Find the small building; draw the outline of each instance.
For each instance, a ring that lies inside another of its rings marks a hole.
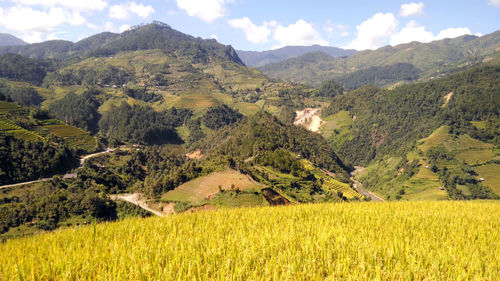
[[[484,178],[480,178],[479,180],[482,181],[484,181]]]

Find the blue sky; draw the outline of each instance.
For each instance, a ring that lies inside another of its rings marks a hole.
[[[393,45],[414,41],[426,42],[468,34],[482,35],[490,33],[500,28],[500,0],[472,0],[450,1],[446,0],[400,1],[347,0],[342,1],[314,0],[302,1],[286,0],[150,0],[119,1],[113,0],[0,0],[0,32],[9,33],[19,37],[30,43],[54,39],[76,41],[103,31],[119,32],[137,24],[150,22],[154,20],[162,21],[183,32],[204,38],[215,38],[223,44],[230,44],[238,49],[249,50],[265,50],[288,45],[311,45],[315,44],[357,49],[374,49],[388,44]]]

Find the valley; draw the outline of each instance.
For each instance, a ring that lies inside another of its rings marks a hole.
[[[414,42],[362,51],[322,46],[285,46],[266,51],[240,51],[214,40],[191,36],[159,21],[133,26],[120,33],[102,32],[75,42],[54,39],[31,45],[0,34],[0,67],[0,251],[10,254],[0,256],[0,280],[261,280],[498,280],[498,219],[500,191],[500,31],[480,36],[468,35],[422,43]]]

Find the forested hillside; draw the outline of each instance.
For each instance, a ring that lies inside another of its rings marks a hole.
[[[484,165],[488,169],[494,168],[498,160],[500,109],[500,69],[497,63],[475,67],[463,72],[429,82],[401,86],[391,90],[380,89],[372,86],[366,86],[359,89],[333,98],[329,107],[324,109],[323,116],[341,116],[346,112],[351,121],[333,131],[329,137],[329,143],[340,156],[356,165],[370,164],[370,168],[361,178],[368,187],[387,193],[405,195],[404,182],[423,172],[427,173],[426,179],[435,179],[434,189],[444,185],[450,198],[486,198],[497,197],[490,189],[496,190],[500,187],[499,183],[490,178],[489,187],[484,187],[478,175]],[[475,161],[471,158],[474,153],[482,156]],[[394,177],[401,179],[389,185],[387,181],[393,181]],[[426,185],[420,181],[421,188]],[[461,190],[455,186],[464,186]]]

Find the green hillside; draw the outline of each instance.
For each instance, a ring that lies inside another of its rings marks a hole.
[[[407,63],[421,71],[419,78],[424,79],[431,79],[443,76],[477,63],[490,60],[492,55],[496,55],[500,46],[500,31],[479,37],[467,35],[452,39],[445,39],[428,43],[413,42],[396,46],[387,46],[371,51],[361,51],[345,58],[333,58],[326,55],[308,54],[258,68],[271,77],[318,86],[324,81],[341,79],[348,75],[353,75],[357,71],[373,67],[391,66],[400,63]],[[400,80],[385,81],[384,85],[393,83]]]
[[[344,159],[349,159],[353,165],[368,165],[366,170],[357,176],[366,187],[392,199],[430,199],[496,198],[500,194],[492,192],[499,188],[496,178],[489,172],[498,161],[499,151],[498,125],[500,113],[499,69],[497,64],[486,64],[466,71],[428,82],[398,87],[392,90],[385,90],[372,87],[364,87],[352,92],[334,97],[329,107],[323,110],[327,122],[322,131],[335,151]]]

